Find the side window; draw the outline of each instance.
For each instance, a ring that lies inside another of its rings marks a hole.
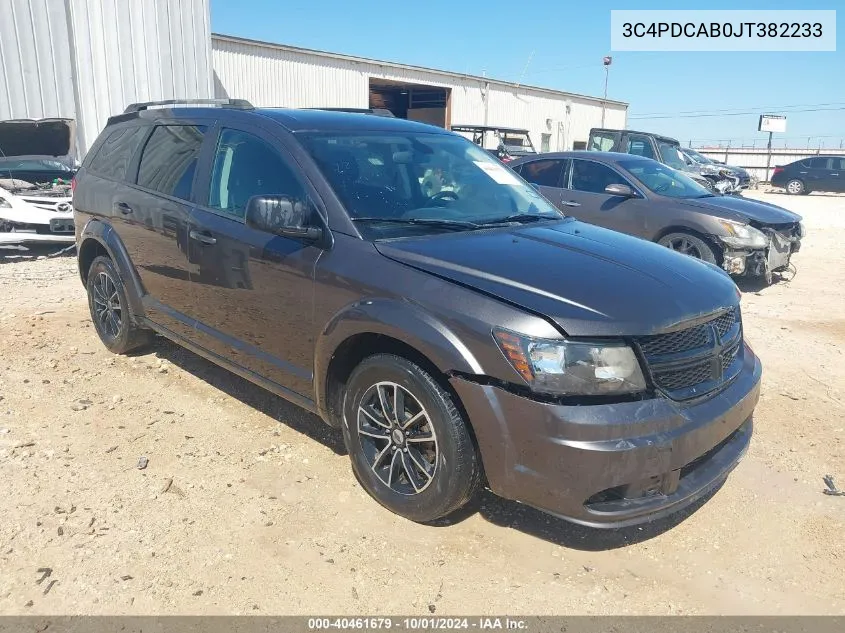
[[[842,172],[845,171],[845,158],[834,158],[833,161],[833,165],[832,169]]]
[[[604,189],[611,184],[628,184],[624,178],[612,169],[602,164],[586,160],[574,159],[572,163],[571,189],[575,190],[594,193],[604,193]]]
[[[826,158],[817,157],[810,160],[810,167],[814,169],[832,169],[832,159]]]
[[[292,207],[290,213],[304,213],[307,207],[306,194],[303,186],[275,149],[254,135],[244,132],[225,128],[220,135],[214,160],[208,205],[228,215],[241,220],[245,218],[246,205],[250,197],[257,195],[283,195],[290,198]]]
[[[103,177],[116,180],[124,180],[126,176],[126,171],[148,128],[144,127],[133,127],[116,130],[109,134],[87,167],[91,172]]]
[[[190,196],[193,179],[206,127],[189,125],[167,125],[156,127],[145,146],[141,158],[137,180],[138,185],[175,197],[188,200]]]
[[[616,136],[614,133],[608,132],[604,133],[598,132],[590,135],[590,145],[589,149],[595,151],[610,151],[613,147],[615,142]],[[575,149],[580,149],[576,147]]]
[[[564,161],[560,160],[537,160],[522,165],[521,176],[530,183],[550,187],[562,187],[562,169]]]
[[[642,156],[653,159],[657,159],[650,142],[648,138],[634,135],[628,137],[627,153],[635,155]]]

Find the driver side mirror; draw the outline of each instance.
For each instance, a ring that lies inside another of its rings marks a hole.
[[[282,236],[309,241],[318,241],[324,236],[324,229],[313,224],[314,213],[313,208],[307,199],[300,199],[284,195],[259,195],[249,198],[246,208],[246,225],[254,229]]]
[[[634,191],[628,184],[613,183],[605,187],[605,193],[611,195],[629,198],[635,197],[636,195]]]

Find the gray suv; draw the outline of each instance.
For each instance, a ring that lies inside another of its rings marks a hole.
[[[771,284],[773,273],[788,269],[792,255],[799,250],[804,230],[799,216],[776,205],[735,196],[715,195],[680,172],[648,158],[612,152],[577,152],[548,153],[515,161],[509,166],[538,189],[558,208],[580,220],[646,239],[721,267],[732,275],[761,277]]]
[[[668,514],[707,494],[722,482],[747,449],[760,388],[761,364],[744,340],[738,288],[719,268],[640,240],[565,217],[532,187],[484,150],[456,134],[419,123],[361,113],[253,108],[243,101],[226,101],[172,108],[139,103],[110,119],[76,176],[74,197],[79,273],[86,288],[95,331],[108,349],[120,354],[145,345],[156,332],[308,410],[342,432],[355,475],[368,493],[388,509],[414,521],[432,521],[463,506],[480,487],[583,524],[601,527],[634,524]]]

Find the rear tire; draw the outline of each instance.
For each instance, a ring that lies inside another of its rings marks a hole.
[[[129,310],[125,288],[113,263],[108,257],[98,256],[92,262],[88,273],[86,285],[90,312],[95,329],[101,341],[112,353],[123,354],[146,345],[152,340],[153,334],[150,330],[140,328],[133,323]]]
[[[659,240],[659,244],[677,252],[694,257],[713,264],[717,264],[717,256],[714,247],[704,240],[696,236],[689,233],[681,233],[679,232],[666,235]]]
[[[791,179],[786,183],[785,188],[786,192],[791,195],[803,195],[807,193],[806,187],[803,182],[799,179]]]
[[[451,397],[427,371],[406,359],[391,354],[378,354],[365,359],[352,373],[346,387],[343,406],[343,433],[355,476],[367,492],[381,505],[399,515],[416,522],[428,522],[446,516],[466,504],[478,488],[481,477],[481,463],[467,425]]]

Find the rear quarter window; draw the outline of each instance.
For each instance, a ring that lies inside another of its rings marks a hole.
[[[102,177],[121,181],[126,179],[126,173],[133,157],[143,139],[148,128],[142,127],[130,127],[113,131],[106,138],[89,164],[88,170]]]

